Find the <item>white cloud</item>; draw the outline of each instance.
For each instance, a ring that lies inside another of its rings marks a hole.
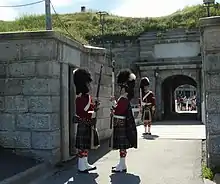
[[[114,14],[122,16],[133,17],[155,17],[167,15],[172,13],[179,9],[181,9],[188,5],[193,5],[198,4],[204,2],[201,0],[119,0],[120,4],[117,8],[111,11]]]
[[[0,16],[0,20],[14,20],[18,15],[18,11],[17,13],[16,9],[12,8],[6,8],[0,7],[0,12],[1,12]],[[21,2],[21,0],[5,0],[1,2],[0,5],[1,6],[8,6],[13,4],[17,4]]]

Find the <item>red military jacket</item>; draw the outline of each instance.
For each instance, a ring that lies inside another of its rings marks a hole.
[[[79,95],[76,99],[76,115],[80,117],[80,118],[91,119],[92,119],[92,115],[94,112],[94,108],[95,106],[92,99],[91,95],[87,94],[83,94],[85,95]]]
[[[146,104],[151,103],[151,105],[152,107],[156,105],[156,101],[155,96],[152,91],[148,91],[147,93],[143,93],[142,96],[142,102],[146,103],[148,103]],[[141,99],[139,99],[139,105],[141,105]]]
[[[112,107],[113,105],[114,112],[113,110],[114,115],[121,116],[126,116],[127,111],[129,103],[129,100],[125,97],[121,96],[117,101],[118,102],[114,101]]]

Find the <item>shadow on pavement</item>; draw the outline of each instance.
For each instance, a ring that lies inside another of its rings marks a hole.
[[[96,150],[91,150],[89,153],[89,162],[93,164],[94,163],[105,155],[111,151],[109,147],[109,139],[107,139],[102,141],[101,142],[100,147]]]
[[[125,173],[116,173],[118,174],[114,174],[110,175],[111,183],[114,184],[121,184],[125,183],[132,184],[140,184],[141,181],[139,176],[133,174]]]
[[[46,180],[42,182],[39,183],[44,184],[72,184],[70,183],[79,184],[96,184],[98,183],[94,180],[99,176],[97,173],[91,173],[87,174],[79,173],[77,171],[77,167],[75,166],[73,166],[72,169],[63,171],[62,172],[58,172],[56,173]]]
[[[155,140],[156,139],[160,137],[157,135],[142,135],[143,139],[151,140]]]
[[[18,155],[16,155],[13,151],[9,149],[5,149],[1,147],[0,148],[0,172],[1,170],[0,177],[0,181],[13,176],[24,171],[33,167],[40,163],[40,162],[31,158],[26,157]]]

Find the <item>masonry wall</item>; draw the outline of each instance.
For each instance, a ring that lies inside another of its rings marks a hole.
[[[94,75],[94,80],[96,85],[99,67],[102,62],[104,64],[102,85],[100,91],[100,99],[102,102],[97,126],[100,132],[100,138],[104,139],[110,136],[109,128],[109,99],[111,87],[111,73],[106,60],[103,59],[105,52],[91,49],[86,49],[79,43],[54,32],[43,31],[43,32],[5,33],[0,35],[0,125],[0,145],[5,148],[14,149],[17,153],[45,160],[54,163],[66,160],[70,157],[69,152],[69,148],[74,146],[74,142],[69,140],[71,135],[74,140],[75,127],[71,123],[71,118],[74,112],[74,108],[70,108],[70,106],[74,107],[74,88],[72,84],[71,69],[82,66],[88,67]],[[92,59],[94,63],[89,59],[91,54]]]
[[[60,68],[59,64],[56,60],[57,52],[56,54],[57,45],[55,40],[51,39],[26,39],[18,38],[16,39],[8,35],[8,39],[1,35],[0,36],[0,53],[1,77],[0,82],[1,90],[0,105],[1,103],[0,124],[0,145],[6,148],[16,149],[17,152],[38,157],[55,153],[59,156],[60,138]]]
[[[93,80],[92,85],[92,93],[94,100],[96,97],[97,88],[98,84],[99,76],[101,65],[103,65],[101,80],[100,93],[99,91],[100,108],[97,114],[98,118],[97,122],[97,126],[99,133],[100,139],[102,140],[110,137],[111,132],[110,127],[110,109],[111,105],[109,100],[110,100],[112,85],[112,79],[111,75],[112,70],[110,61],[109,57],[109,53],[105,50],[101,50],[100,53],[98,49],[87,49],[86,53],[84,53],[82,61],[80,66],[84,68],[88,68],[91,72]]]
[[[209,18],[204,18],[200,20],[201,26],[201,40],[202,44],[203,66],[203,82],[204,90],[203,97],[205,102],[204,106],[205,108],[204,113],[205,111],[205,118],[204,116],[206,126],[207,146],[208,165],[213,168],[220,166],[220,146],[219,148],[220,142],[220,84],[220,44],[219,40],[220,34],[220,17],[213,17]]]

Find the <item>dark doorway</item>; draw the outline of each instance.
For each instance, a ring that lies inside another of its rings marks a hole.
[[[76,67],[69,67],[69,152],[70,156],[74,156],[76,154],[75,143],[75,126],[72,121],[73,119],[73,117],[75,113],[75,88],[73,80],[73,72],[75,68]]]
[[[195,80],[188,76],[182,75],[175,75],[167,78],[166,78],[162,84],[162,100],[164,105],[163,109],[163,119],[166,120],[197,120],[197,111],[192,111],[193,108],[191,106],[193,102],[193,105],[196,98],[196,91],[197,85]]]

